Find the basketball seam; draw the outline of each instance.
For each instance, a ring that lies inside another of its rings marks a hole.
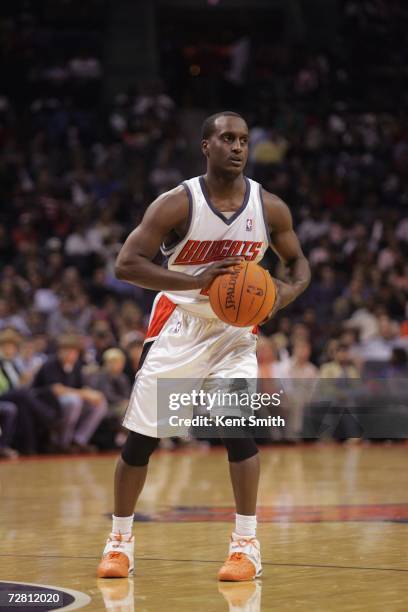
[[[217,277],[218,283],[218,304],[223,315],[227,318],[227,316],[224,310],[222,302],[220,296],[221,278],[219,277]]]
[[[246,263],[246,266],[243,280],[242,281],[241,293],[237,307],[237,309],[235,321],[236,322],[238,317],[240,304],[241,302],[244,288],[246,276],[248,269],[249,265],[250,264]]]
[[[265,269],[260,266],[259,266],[262,270],[264,276],[265,286],[265,293],[264,298],[261,304],[256,312],[247,323],[246,326],[248,326],[252,325],[251,321],[254,319],[263,306],[265,301],[267,297],[267,288],[268,284]]]

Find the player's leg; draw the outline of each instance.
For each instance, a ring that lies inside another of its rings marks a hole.
[[[230,475],[234,496],[236,509],[234,530],[231,536],[228,558],[220,570],[218,576],[220,580],[236,581],[251,580],[260,575],[262,571],[259,542],[256,538],[257,521],[256,514],[256,509],[260,470],[260,465],[258,449],[252,437],[248,437],[229,438],[224,438],[223,442],[227,449]]]
[[[146,345],[141,359],[143,365],[138,372],[123,425],[131,430],[129,434],[116,468],[115,479],[115,504],[112,531],[105,548],[103,558],[98,570],[98,577],[125,577],[133,568],[133,542],[132,529],[134,508],[145,482],[149,458],[159,442],[159,436],[163,435],[163,415],[160,416],[157,403],[159,379],[199,378],[203,365],[201,356],[205,348],[204,344],[200,349],[200,340],[207,327],[206,323],[177,310],[172,309],[166,322],[161,319],[163,327],[156,330],[154,341]],[[118,570],[119,560],[123,562]],[[114,554],[120,552],[123,556]]]
[[[121,456],[118,460],[115,471],[114,494],[115,498],[114,507],[114,516],[121,517],[133,516],[134,509],[145,482],[150,457],[159,444],[160,439],[147,436],[131,431],[122,450]]]
[[[229,470],[235,501],[237,514],[244,516],[255,516],[260,472],[260,465],[259,454],[252,439],[248,444],[247,439],[231,439],[224,442],[229,453],[232,450],[238,457],[232,458],[229,457]],[[248,454],[255,453],[243,459],[238,459],[239,453]],[[256,536],[254,531],[252,535]]]
[[[235,526],[230,540],[229,555],[218,575],[219,579],[233,581],[251,580],[260,575],[262,571],[259,542],[256,538],[257,521],[256,516],[256,508],[260,469],[258,449],[250,432],[242,428],[237,428],[232,438],[220,433],[228,454],[230,476],[236,505]],[[223,337],[222,350],[216,352],[216,360],[213,367],[217,379],[226,379],[226,385],[232,385],[231,390],[240,389],[242,384],[247,392],[256,391],[257,366],[256,355],[256,337],[251,331],[229,327]]]
[[[143,488],[146,478],[150,456],[158,445],[159,439],[130,431],[116,466],[114,486],[114,513],[112,517],[112,529],[105,546],[101,562],[98,567],[97,575],[101,578],[120,578],[127,577],[134,569],[134,539],[132,533],[135,506]]]

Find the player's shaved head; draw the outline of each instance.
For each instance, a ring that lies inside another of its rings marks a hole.
[[[207,158],[207,171],[211,173],[222,174],[226,177],[230,177],[237,176],[243,172],[247,161],[248,153],[248,126],[245,120],[240,114],[230,111],[223,111],[210,116],[204,121],[202,128],[202,136],[201,147],[203,155]]]
[[[202,125],[202,139],[206,140],[211,137],[211,135],[215,133],[216,129],[216,123],[217,119],[221,117],[228,116],[235,117],[240,119],[246,123],[245,119],[239,114],[235,112],[231,111],[223,111],[212,115],[206,118]]]

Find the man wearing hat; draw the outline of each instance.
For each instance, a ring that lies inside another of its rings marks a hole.
[[[35,396],[33,390],[23,385],[26,381],[19,368],[16,359],[18,355],[19,347],[22,340],[20,334],[10,327],[0,332],[0,401],[3,405],[8,404],[8,415],[10,415],[10,406],[14,406],[14,414],[13,423],[14,437],[11,431],[10,427],[6,427],[8,440],[7,445],[12,443],[24,454],[36,454],[40,449],[41,443],[40,439],[47,436],[53,425],[55,415],[52,408]]]
[[[0,352],[1,368],[3,373],[8,380],[10,388],[15,388],[22,384],[21,374],[15,361],[18,354],[18,350],[21,342],[21,338],[20,334],[10,327],[0,332]]]
[[[53,404],[61,415],[60,432],[56,442],[57,450],[68,452],[88,452],[94,449],[89,445],[89,441],[107,412],[107,403],[102,393],[86,386],[82,373],[82,365],[80,357],[82,348],[82,341],[77,335],[67,334],[58,338],[56,355],[49,357],[36,374],[33,385],[42,398]]]

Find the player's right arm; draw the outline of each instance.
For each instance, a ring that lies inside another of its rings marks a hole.
[[[176,233],[182,240],[187,230],[187,223],[189,208],[188,198],[184,187],[180,186],[162,195],[149,206],[140,224],[130,234],[123,245],[115,263],[115,274],[118,279],[152,290],[188,290],[201,288],[209,286],[216,276],[229,272],[230,267],[240,262],[239,258],[228,258],[210,265],[201,273],[194,276],[180,272],[170,271],[151,261],[156,257],[161,245],[169,235]]]

